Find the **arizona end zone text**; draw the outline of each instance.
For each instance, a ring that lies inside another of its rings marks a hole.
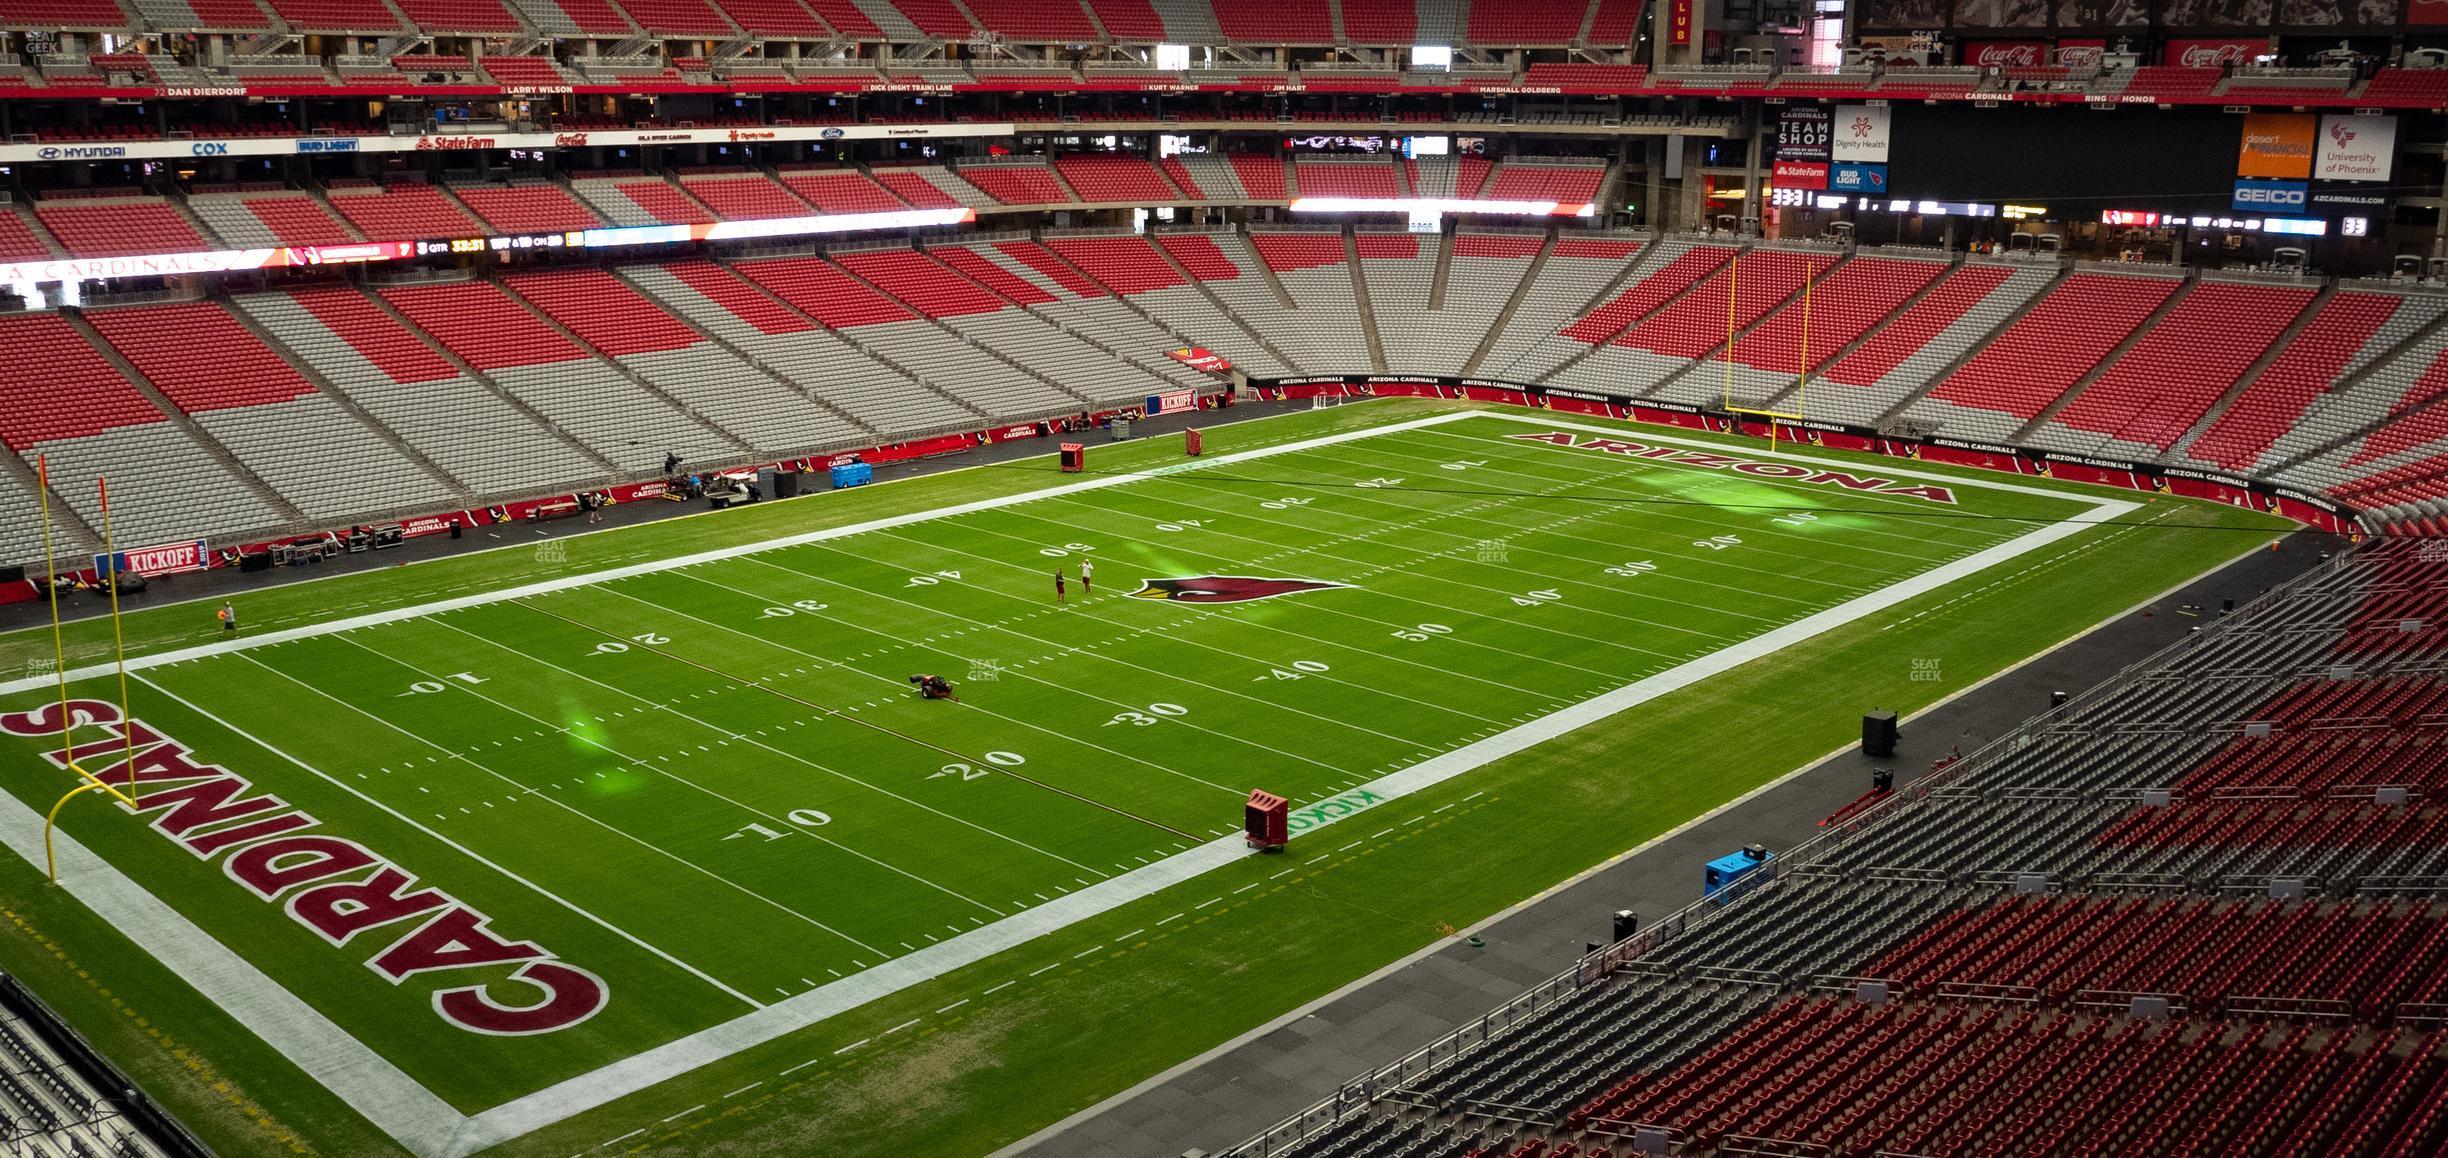
[[[533,943],[504,939],[489,931],[490,917],[438,889],[417,887],[417,877],[355,841],[313,831],[321,821],[271,794],[249,795],[251,782],[222,767],[193,761],[190,749],[101,701],[72,700],[0,717],[0,733],[23,737],[59,736],[68,728],[101,728],[104,738],[45,753],[48,760],[63,769],[86,760],[119,759],[93,775],[136,796],[131,812],[152,816],[150,827],[203,861],[220,857],[224,874],[265,902],[280,904],[290,917],[331,945],[344,947],[362,932],[418,917],[416,925],[370,957],[365,965],[396,987],[415,975],[516,965],[505,980],[526,1001],[506,1004],[492,994],[500,979],[435,991],[431,1000],[437,1016],[458,1028],[489,1035],[518,1036],[552,1032],[581,1023],[605,1007],[609,989],[596,974],[565,962]]]
[[[1545,443],[1561,447],[1597,451],[1707,469],[1728,469],[1748,475],[1892,496],[1908,497],[1934,503],[1954,505],[1958,502],[1951,489],[1943,486],[1904,483],[1896,480],[1786,463],[1763,462],[1672,447],[1654,447],[1632,441],[1608,438],[1581,439],[1564,431],[1504,435],[1507,439]]]

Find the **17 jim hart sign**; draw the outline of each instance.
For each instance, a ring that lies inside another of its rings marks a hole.
[[[484,1035],[519,1036],[549,1033],[583,1023],[605,1007],[609,993],[603,979],[534,943],[496,935],[486,914],[416,877],[409,870],[359,842],[324,830],[321,820],[223,767],[198,761],[190,748],[103,701],[73,700],[0,716],[0,734],[38,739],[80,729],[97,736],[44,754],[60,768],[114,760],[91,774],[134,797],[134,806],[118,806],[145,820],[156,834],[204,863],[218,862],[221,872],[249,896],[278,907],[292,920],[335,949],[348,950],[393,987],[426,975],[448,982],[429,997],[436,1017],[457,1028]]]

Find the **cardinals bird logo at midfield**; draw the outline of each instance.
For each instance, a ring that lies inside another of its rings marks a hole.
[[[1348,587],[1345,583],[1304,579],[1288,579],[1235,576],[1200,576],[1183,578],[1145,579],[1141,588],[1130,594],[1136,598],[1196,603],[1236,603],[1298,593]]]

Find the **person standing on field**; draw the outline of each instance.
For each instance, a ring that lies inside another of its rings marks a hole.
[[[1083,558],[1081,570],[1081,582],[1084,598],[1093,596],[1093,563],[1091,559]]]
[[[1058,605],[1067,603],[1066,592],[1066,584],[1065,575],[1058,567],[1054,573],[1054,583]]]
[[[237,628],[237,617],[232,603],[226,602],[216,611],[216,616],[225,632],[234,632]]]

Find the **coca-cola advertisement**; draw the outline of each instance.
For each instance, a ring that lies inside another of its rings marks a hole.
[[[2267,28],[2273,18],[2273,0],[2167,0],[2161,19],[2164,28]]]
[[[2147,0],[2056,0],[2056,22],[2059,29],[2072,30],[2083,29],[2140,28],[2147,25],[2149,17]]]
[[[1986,68],[2036,68],[2048,64],[2047,42],[2036,40],[1965,41],[1959,61],[1964,65]]]
[[[2107,46],[2106,41],[2099,39],[2082,40],[2078,39],[2059,40],[2055,52],[2055,60],[2058,65],[2070,68],[2092,68],[2100,66]]]
[[[2204,68],[2225,68],[2248,63],[2269,52],[2268,40],[2257,38],[2195,38],[2170,40],[2165,47],[2161,63],[2173,66]]]
[[[1957,0],[1954,25],[1959,29],[2016,28],[2046,28],[2049,22],[2050,6],[2047,0]]]

